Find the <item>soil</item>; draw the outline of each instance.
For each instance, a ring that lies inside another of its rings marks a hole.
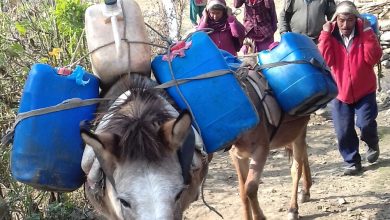
[[[343,176],[343,166],[342,159],[338,151],[333,125],[328,113],[322,116],[313,115],[309,124],[307,139],[310,166],[314,183],[311,189],[311,201],[299,205],[299,213],[302,219],[363,219],[367,220],[380,219],[390,219],[390,103],[390,70],[384,70],[385,78],[382,79],[382,92],[378,93],[379,115],[377,120],[380,137],[380,157],[376,163],[372,164],[363,161],[364,171],[360,176]],[[228,220],[242,219],[242,207],[238,192],[238,183],[235,171],[230,159],[228,152],[219,152],[214,155],[204,189],[204,199]],[[262,178],[263,183],[259,187],[258,197],[262,208],[268,219],[286,219],[290,196],[291,181],[290,172],[290,162],[283,149],[271,151]],[[184,219],[211,220],[222,218],[205,206],[201,199],[193,203],[185,213]],[[143,11],[154,9],[157,1],[149,1],[137,0],[140,4]],[[281,0],[275,0],[278,15],[282,7]],[[183,33],[190,28],[189,19],[183,25]],[[360,151],[364,160],[365,144],[361,143]],[[232,5],[232,0],[228,0],[228,5]],[[237,18],[242,18],[242,12]],[[275,39],[279,39],[276,33]]]
[[[363,219],[367,220],[382,219],[390,219],[390,137],[390,106],[382,108],[378,117],[378,129],[380,136],[380,157],[376,163],[372,164],[363,161],[364,171],[360,176],[343,176],[343,163],[337,147],[332,121],[320,116],[312,116],[308,130],[307,142],[309,146],[309,161],[314,182],[311,191],[311,201],[299,205],[299,213],[302,219]],[[227,152],[217,152],[212,160],[204,189],[204,199],[226,219],[233,220],[242,219],[242,206],[238,191],[238,183],[234,167]],[[282,149],[271,151],[262,178],[263,183],[259,185],[258,199],[267,219],[286,219],[290,196],[291,181],[288,157]],[[184,219],[195,219],[200,220],[221,219],[217,214],[206,207],[200,199],[196,202],[186,211]],[[365,149],[362,142],[360,149],[362,157],[364,157]]]

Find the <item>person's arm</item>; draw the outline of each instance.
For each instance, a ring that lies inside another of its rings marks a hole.
[[[365,62],[369,64],[374,65],[379,62],[383,52],[377,37],[373,30],[370,28],[370,24],[368,20],[364,20],[364,30],[362,34],[363,47],[364,53],[364,58]]]
[[[284,2],[284,6],[280,14],[279,25],[279,30],[280,34],[282,34],[286,32],[291,32],[290,22],[293,13],[290,7],[292,7],[291,0],[285,0]]]
[[[245,2],[245,0],[234,0],[233,5],[235,8],[240,8]]]
[[[334,1],[335,0],[327,0],[327,5],[325,13],[326,16],[328,21],[330,21],[331,20],[333,15],[334,15],[336,9],[336,5]]]
[[[276,12],[275,4],[273,0],[270,0],[271,6],[270,8],[271,12],[271,19],[273,31],[276,31],[277,29],[277,25],[278,21],[277,17]]]
[[[205,28],[208,28],[208,18],[207,11],[205,8],[203,12],[198,26],[197,29],[198,30]]]
[[[319,39],[318,48],[321,54],[329,67],[334,66],[335,52],[333,49],[334,48],[332,45],[332,35],[331,31],[333,30],[334,23],[333,25],[331,22],[327,22],[323,25],[323,29],[320,34]]]
[[[229,24],[231,31],[232,36],[239,39],[240,42],[242,43],[245,37],[245,27],[234,17],[236,16],[230,15],[227,20]]]

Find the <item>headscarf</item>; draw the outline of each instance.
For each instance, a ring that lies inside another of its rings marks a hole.
[[[341,14],[349,13],[350,14],[354,14],[358,19],[360,16],[360,15],[354,3],[350,1],[343,1],[337,5],[336,10],[331,20],[331,21],[335,21],[338,15]]]
[[[213,20],[210,16],[208,12],[207,14],[208,18],[208,27],[213,29],[215,31],[223,31],[230,30],[230,27],[227,21],[228,16],[226,10],[226,4],[225,0],[208,0],[208,2],[206,8],[208,10],[212,9],[212,7],[216,5],[220,5],[224,7],[225,9],[223,13],[224,13],[222,18],[217,21]]]

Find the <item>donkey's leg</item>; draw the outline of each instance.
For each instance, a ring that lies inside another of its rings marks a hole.
[[[250,203],[245,191],[245,183],[247,178],[249,167],[249,159],[247,158],[239,158],[231,151],[229,151],[231,157],[237,173],[239,184],[239,192],[243,205],[244,217],[246,220],[250,220],[252,219]]]
[[[263,171],[269,152],[269,146],[258,146],[255,151],[252,155],[250,162],[248,176],[245,185],[246,190],[246,194],[249,199],[252,209],[253,219],[257,220],[261,220],[266,219],[261,209],[259,204],[257,195],[260,182],[261,175]]]
[[[303,158],[303,186],[302,190],[299,195],[299,202],[303,203],[309,201],[310,199],[310,189],[312,185],[312,180],[310,168],[308,158],[307,149],[307,145],[306,145]]]
[[[291,167],[291,175],[293,184],[292,185],[292,192],[288,214],[288,219],[291,220],[296,220],[299,218],[298,211],[298,205],[297,201],[298,197],[298,186],[300,178],[301,178],[305,157],[307,158],[306,148],[306,144],[305,140],[306,136],[306,130],[305,128],[302,132],[293,143],[293,163]]]

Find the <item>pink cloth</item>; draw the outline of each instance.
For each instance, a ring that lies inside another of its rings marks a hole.
[[[192,44],[192,42],[190,41],[188,42],[180,41],[175,44],[175,45],[171,47],[171,51],[168,57],[168,54],[163,55],[162,60],[167,61],[172,61],[176,56],[183,57],[185,56],[185,50],[187,50]]]

